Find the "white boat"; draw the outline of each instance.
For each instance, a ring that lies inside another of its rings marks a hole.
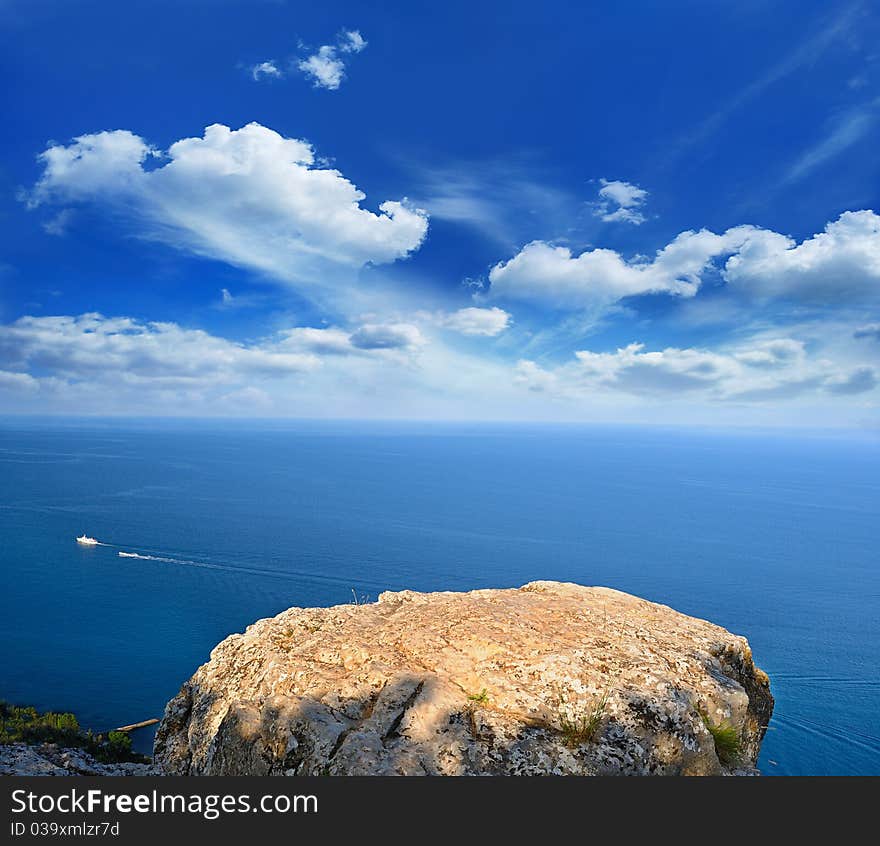
[[[84,534],[76,538],[77,543],[82,545],[89,546],[100,545],[100,542],[93,538]]]

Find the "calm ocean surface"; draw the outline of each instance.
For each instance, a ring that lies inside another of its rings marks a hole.
[[[430,590],[514,586],[539,578],[615,587],[710,620],[749,638],[759,665],[769,673],[777,708],[759,763],[766,774],[880,774],[880,560],[880,438],[864,435],[841,436],[723,433],[689,429],[322,423],[281,424],[59,421],[0,420],[0,698],[77,712],[84,725],[102,729],[155,716],[221,638],[288,607],[335,604],[396,589]],[[84,531],[108,545],[82,549],[73,539]],[[120,558],[119,550],[145,557]]]

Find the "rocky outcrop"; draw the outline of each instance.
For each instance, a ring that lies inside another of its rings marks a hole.
[[[0,775],[39,776],[120,776],[153,775],[157,774],[150,764],[129,762],[115,763],[102,763],[82,749],[62,747],[51,743],[28,745],[21,743],[0,745]]]
[[[449,593],[384,592],[374,604],[288,610],[225,639],[167,707],[155,741],[154,763],[169,774],[215,775],[398,774],[404,775],[533,774],[752,774],[773,706],[767,676],[754,665],[748,641],[717,626],[614,590],[538,581],[518,589]]]

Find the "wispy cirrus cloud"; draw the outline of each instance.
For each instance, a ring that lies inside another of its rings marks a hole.
[[[835,119],[827,133],[823,138],[799,155],[783,177],[783,184],[797,182],[805,178],[818,168],[844,153],[850,148],[867,137],[876,126],[880,115],[880,97],[872,101],[850,110]]]
[[[670,146],[667,158],[669,163],[676,162],[688,155],[693,148],[707,141],[741,110],[782,80],[813,64],[834,47],[849,38],[861,17],[865,4],[860,0],[853,0],[845,5],[831,11],[826,19],[816,26],[812,33],[742,88],[729,96],[719,98],[721,105],[712,112],[675,144]]]

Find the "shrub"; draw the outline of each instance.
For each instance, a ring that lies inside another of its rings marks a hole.
[[[39,712],[31,706],[15,706],[0,700],[0,743],[25,743],[30,745],[53,743],[61,746],[81,748],[103,763],[115,763],[129,761],[145,762],[147,758],[132,751],[132,740],[126,732],[111,731],[105,735],[82,730],[74,714],[66,712]]]

